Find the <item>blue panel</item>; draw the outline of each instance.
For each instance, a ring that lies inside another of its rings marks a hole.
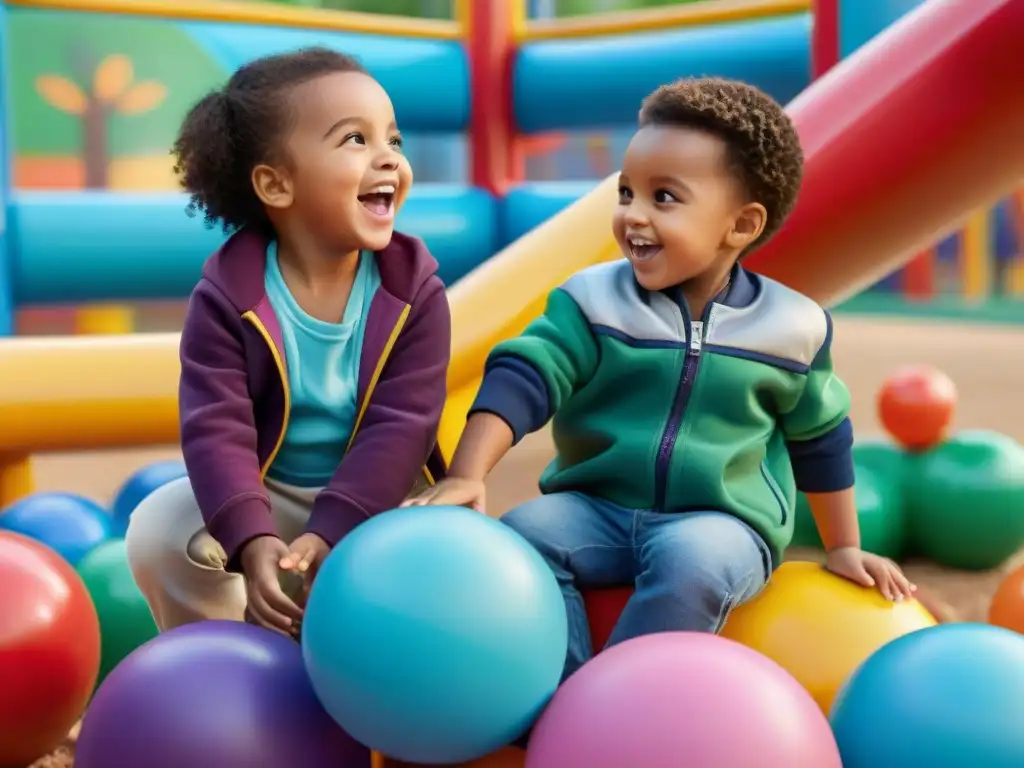
[[[476,188],[441,184],[416,187],[398,218],[397,226],[400,230],[423,238],[440,265],[439,275],[446,285],[450,285],[481,264],[498,250],[498,204],[488,192]]]
[[[960,258],[961,244],[960,233],[954,233],[941,240],[936,247],[936,257],[939,262],[955,262]]]
[[[11,120],[6,107],[6,92],[9,84],[7,74],[7,58],[9,53],[7,45],[7,13],[4,1],[0,0],[0,337],[9,335],[13,332],[14,322],[14,311],[10,271],[11,267],[7,233],[6,213],[10,179],[9,164],[10,158],[9,143],[11,135],[9,128]]]
[[[71,303],[84,301],[177,298],[187,297],[199,277],[204,260],[225,239],[220,229],[205,229],[201,219],[189,219],[184,212],[187,197],[177,194],[132,195],[101,192],[16,192],[11,209],[10,225],[14,255],[14,291],[17,304]],[[474,188],[424,185],[416,188],[399,216],[398,228],[423,238],[441,265],[440,276],[447,282],[454,282],[496,251],[496,206],[489,194]]]
[[[998,260],[1003,261],[1010,260],[1024,252],[1024,242],[1018,242],[1017,224],[1011,203],[1004,199],[994,209],[993,227],[994,251]]]
[[[908,12],[921,4],[925,0],[839,0],[840,57],[845,58]]]
[[[389,93],[396,106],[399,125],[406,131],[461,131],[467,126],[469,113],[469,75],[468,64],[461,42],[455,41],[417,39],[337,32],[202,22],[179,24],[228,72],[232,72],[248,61],[263,56],[315,45],[325,46],[357,57]]]
[[[508,192],[503,203],[502,222],[503,245],[512,242],[553,216],[596,187],[599,181],[583,181],[581,182],[538,182],[524,184]],[[608,226],[611,226],[611,211],[608,211]]]
[[[800,14],[774,19],[589,39],[541,41],[525,45],[518,55],[514,67],[514,113],[520,129],[527,133],[554,130],[607,128],[634,124],[642,99],[660,85],[684,76],[720,76],[743,80],[760,87],[781,102],[788,102],[810,83],[810,15]]]

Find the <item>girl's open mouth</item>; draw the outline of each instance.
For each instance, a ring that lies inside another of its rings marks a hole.
[[[383,217],[390,217],[394,212],[395,187],[390,185],[383,185],[366,194],[358,196],[358,200],[368,211],[376,216]]]

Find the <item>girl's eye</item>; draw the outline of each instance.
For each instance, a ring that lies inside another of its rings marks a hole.
[[[365,139],[361,133],[355,132],[349,134],[345,136],[342,142],[342,145],[348,144],[350,143],[365,144]]]
[[[657,190],[654,195],[655,202],[661,204],[679,202],[677,198],[671,193],[666,190]]]
[[[632,199],[632,191],[627,187],[621,184],[618,189],[619,200],[621,204],[622,203],[627,202]]]
[[[400,134],[392,137],[389,141],[390,144],[397,149],[401,149],[403,147],[404,141]]]

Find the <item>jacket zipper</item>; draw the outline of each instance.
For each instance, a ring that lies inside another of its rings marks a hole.
[[[279,375],[283,390],[283,411],[281,427],[275,444],[266,460],[260,468],[261,481],[266,475],[278,454],[284,441],[290,417],[291,401],[291,396],[285,363],[267,328],[255,313],[250,310],[241,316],[252,325],[253,325],[268,346]]]
[[[702,320],[689,322],[688,329],[687,350],[682,374],[678,383],[667,423],[660,443],[656,461],[655,481],[656,485],[656,510],[665,511],[668,474],[673,451],[698,372],[701,356],[704,330],[713,305],[710,301],[705,310]]]
[[[346,449],[346,454],[351,448],[354,442],[377,384],[396,342],[408,319],[411,309],[411,305],[406,305],[392,330],[384,349],[381,353],[376,364],[365,394],[360,405]],[[435,484],[435,479],[425,464],[421,471],[427,482],[431,486]]]

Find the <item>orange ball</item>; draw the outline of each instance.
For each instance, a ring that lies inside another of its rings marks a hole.
[[[936,446],[943,440],[953,419],[957,397],[955,384],[945,373],[929,366],[909,366],[898,370],[887,379],[880,390],[877,401],[879,419],[894,440],[908,450],[925,450]]]
[[[1004,578],[993,597],[989,612],[989,623],[1024,634],[1024,566],[1020,566]]]

